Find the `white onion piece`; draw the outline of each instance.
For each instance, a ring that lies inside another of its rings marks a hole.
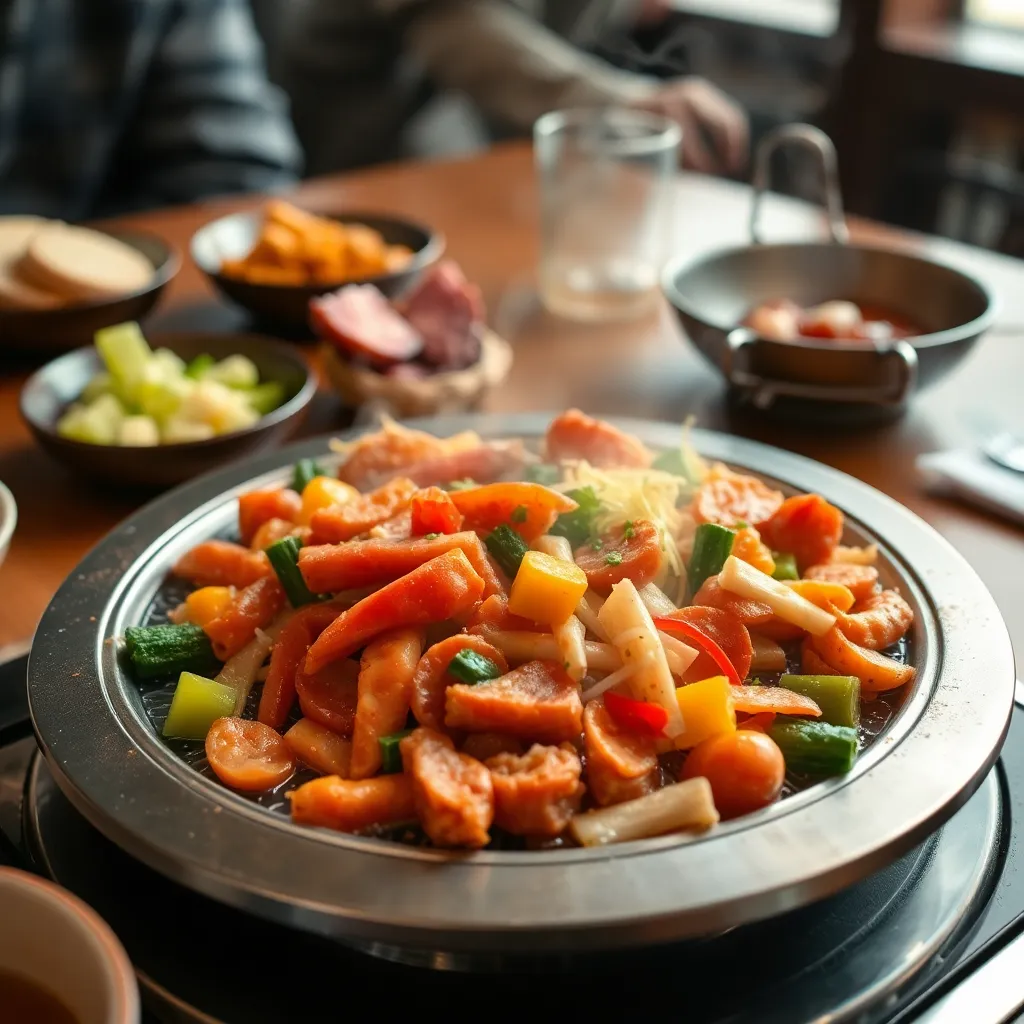
[[[237,717],[243,713],[252,687],[281,630],[293,613],[289,611],[280,616],[265,630],[257,630],[255,638],[228,660],[216,677],[215,681],[234,689],[236,694],[234,713]]]
[[[718,578],[721,587],[728,592],[767,604],[778,617],[797,626],[815,636],[822,636],[835,626],[836,617],[802,597],[789,587],[734,556],[729,556]]]
[[[553,627],[552,631],[567,673],[578,684],[585,676],[588,668],[585,641],[585,628],[576,616],[571,616],[565,622]]]
[[[629,665],[621,668],[611,673],[582,693],[581,698],[584,704],[600,696],[609,690],[630,679],[636,673],[636,665]]]
[[[655,584],[651,583],[638,590],[641,599],[650,614],[654,618],[667,615],[677,610],[676,604],[659,588]]]
[[[560,651],[554,634],[497,630],[491,627],[479,626],[471,631],[481,636],[501,651],[511,663],[520,664],[535,660],[561,660]],[[622,658],[613,646],[599,642],[587,640],[584,644],[588,668],[597,672],[613,672],[622,666]]]

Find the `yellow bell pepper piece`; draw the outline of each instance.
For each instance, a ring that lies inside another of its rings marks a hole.
[[[316,511],[336,505],[346,503],[359,496],[359,490],[335,478],[323,476],[319,476],[312,479],[302,491],[302,508],[300,514],[300,525],[309,525]]]
[[[675,748],[689,750],[710,737],[736,731],[736,722],[730,683],[725,676],[714,676],[676,689],[676,698],[684,723],[684,731],[675,738]]]
[[[203,627],[226,612],[231,606],[235,599],[236,593],[234,588],[221,586],[207,586],[193,592],[186,598],[184,616],[185,620],[198,626]]]
[[[833,605],[840,612],[848,612],[856,601],[853,594],[848,587],[836,583],[814,580],[791,580],[785,581],[785,585],[796,591],[801,597],[822,608],[829,610],[829,605]]]
[[[574,612],[580,599],[586,592],[588,585],[586,574],[576,564],[536,551],[530,551],[525,554],[512,586],[508,604],[509,612],[549,626],[555,626],[567,621]]]

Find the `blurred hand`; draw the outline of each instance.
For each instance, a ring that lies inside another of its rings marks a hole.
[[[747,162],[749,143],[749,127],[746,112],[732,100],[706,80],[694,76],[669,81],[636,105],[641,108],[671,118],[682,128],[682,159],[686,167],[704,173],[734,173],[743,169]],[[711,149],[705,139],[705,134],[711,139]]]

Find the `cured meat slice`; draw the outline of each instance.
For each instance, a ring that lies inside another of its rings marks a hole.
[[[422,359],[435,366],[450,369],[466,368],[479,360],[481,347],[480,330],[484,320],[485,312],[480,289],[466,279],[460,267],[452,261],[443,261],[429,271],[420,284],[406,300],[402,309],[408,322],[422,339]]]
[[[418,356],[424,347],[423,339],[414,327],[392,306],[381,292],[373,285],[349,285],[334,293],[310,300],[310,316],[314,327],[322,337],[332,342],[350,355],[365,359],[377,368],[385,369],[396,363],[404,363]]]

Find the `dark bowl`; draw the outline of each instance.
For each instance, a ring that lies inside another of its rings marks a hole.
[[[296,328],[308,329],[308,307],[311,299],[354,282],[350,280],[300,286],[254,284],[219,273],[223,260],[241,258],[251,251],[258,237],[264,218],[263,211],[256,210],[228,215],[206,225],[196,232],[191,241],[191,253],[194,261],[225,296],[246,309],[261,321]],[[387,298],[396,298],[414,286],[425,270],[440,259],[446,244],[442,234],[410,221],[372,213],[346,212],[319,214],[345,224],[361,224],[379,232],[387,244],[406,246],[415,253],[409,265],[401,271],[362,279],[357,283],[374,284]]]
[[[288,438],[301,423],[317,388],[315,377],[302,355],[286,344],[256,335],[191,334],[153,335],[149,340],[154,348],[168,348],[187,361],[206,352],[219,359],[235,353],[249,357],[259,370],[261,380],[281,380],[289,397],[284,404],[247,429],[202,441],[146,447],[123,447],[88,444],[63,438],[56,432],[56,423],[67,406],[78,398],[89,379],[103,367],[94,347],[82,348],[50,362],[31,377],[21,393],[21,414],[42,448],[75,472],[121,486],[160,489],[176,485],[236,459],[268,451]]]
[[[120,323],[142,319],[154,306],[166,285],[177,273],[180,267],[180,256],[176,249],[155,235],[132,230],[103,231],[138,251],[154,265],[154,276],[145,288],[117,298],[77,304],[51,310],[0,311],[0,352],[15,351],[26,354],[67,352],[85,345],[91,345],[96,331]]]

